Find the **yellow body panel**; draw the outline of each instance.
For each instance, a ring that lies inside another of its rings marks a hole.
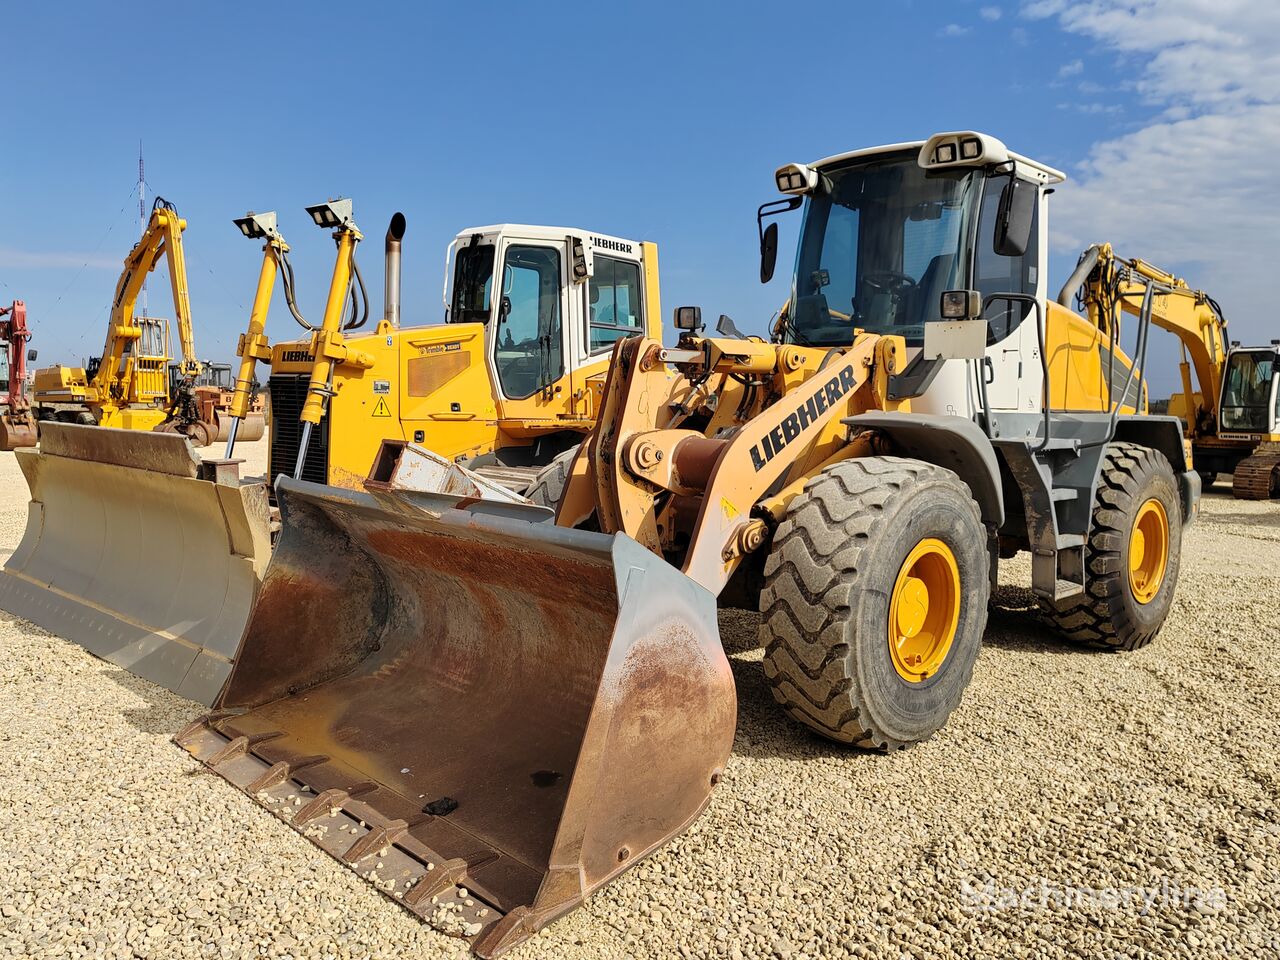
[[[1060,411],[1085,412],[1110,412],[1112,378],[1117,394],[1123,388],[1132,362],[1117,345],[1113,365],[1109,336],[1088,320],[1052,301],[1048,305],[1046,325],[1046,350],[1049,372],[1049,395],[1051,408]],[[1135,412],[1134,403],[1121,404],[1121,412]],[[1141,405],[1145,411],[1145,384],[1142,384]]]
[[[450,459],[474,457],[507,446],[525,445],[539,436],[569,430],[582,433],[591,427],[590,410],[585,417],[574,413],[567,375],[559,381],[563,388],[546,399],[541,392],[524,401],[498,401],[487,361],[484,324],[451,324],[395,329],[384,323],[372,334],[344,337],[349,348],[373,358],[370,368],[337,367],[326,414],[329,422],[329,484],[360,490],[383,439],[397,439],[419,443]],[[272,375],[310,376],[310,340],[274,344],[271,366]],[[586,397],[599,397],[609,359],[605,358],[580,368],[575,377],[583,380]],[[273,464],[273,470],[293,467]]]

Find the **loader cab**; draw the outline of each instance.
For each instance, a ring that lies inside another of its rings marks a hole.
[[[1234,348],[1229,352],[1223,384],[1219,416],[1220,436],[1227,439],[1240,438],[1251,439],[1280,434],[1280,348],[1274,345],[1268,348]]]
[[[505,224],[462,231],[451,247],[453,262],[446,294],[447,323],[483,323],[487,364],[494,384],[500,419],[536,420],[592,415],[585,379],[598,374],[618,339],[658,328],[658,310],[650,308],[650,299],[657,296],[656,261],[654,245],[568,228]]]
[[[1039,355],[1035,324],[1023,324],[1046,299],[1047,186],[1064,179],[1063,174],[1008,151],[997,139],[974,133],[952,133],[920,141],[841,154],[810,165],[789,163],[774,174],[779,190],[804,201],[788,314],[778,328],[782,341],[804,346],[833,347],[850,344],[856,330],[904,337],[911,357],[927,351],[929,358],[982,359],[991,409],[1028,410],[1041,406],[1038,364],[1025,362]],[[923,411],[972,415],[978,401],[964,364],[950,364],[916,406]],[[977,291],[975,316],[942,316],[942,293],[949,291]],[[761,228],[762,252],[768,244]]]

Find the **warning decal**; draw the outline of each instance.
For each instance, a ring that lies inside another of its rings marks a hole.
[[[373,418],[390,418],[390,412],[385,397],[380,396],[371,415]]]

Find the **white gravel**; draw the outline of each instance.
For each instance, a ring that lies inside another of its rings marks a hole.
[[[724,613],[721,628],[739,683],[740,715],[734,754],[706,815],[686,834],[512,955],[519,957],[832,957],[919,958],[935,956],[1140,957],[1275,956],[1280,949],[1280,735],[1280,505],[1238,502],[1215,490],[1188,539],[1176,610],[1156,644],[1135,654],[1114,655],[1071,649],[1048,636],[1024,614],[1026,565],[1010,565],[966,702],[935,740],[890,757],[854,753],[816,738],[778,713],[761,679],[754,615]],[[170,735],[199,709],[24,623],[0,613],[0,957],[433,957],[465,954],[465,945],[431,930],[168,743]],[[25,522],[27,491],[10,453],[0,455],[0,557],[11,551]],[[249,474],[262,466],[262,443],[242,445]]]

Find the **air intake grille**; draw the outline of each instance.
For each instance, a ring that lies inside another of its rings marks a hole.
[[[270,469],[272,486],[280,473],[292,476],[301,440],[301,424],[299,418],[306,397],[309,377],[301,375],[274,375],[269,378],[272,418],[270,433]],[[319,424],[313,427],[303,471],[302,479],[319,483],[326,483],[329,454],[328,418],[327,413]]]

